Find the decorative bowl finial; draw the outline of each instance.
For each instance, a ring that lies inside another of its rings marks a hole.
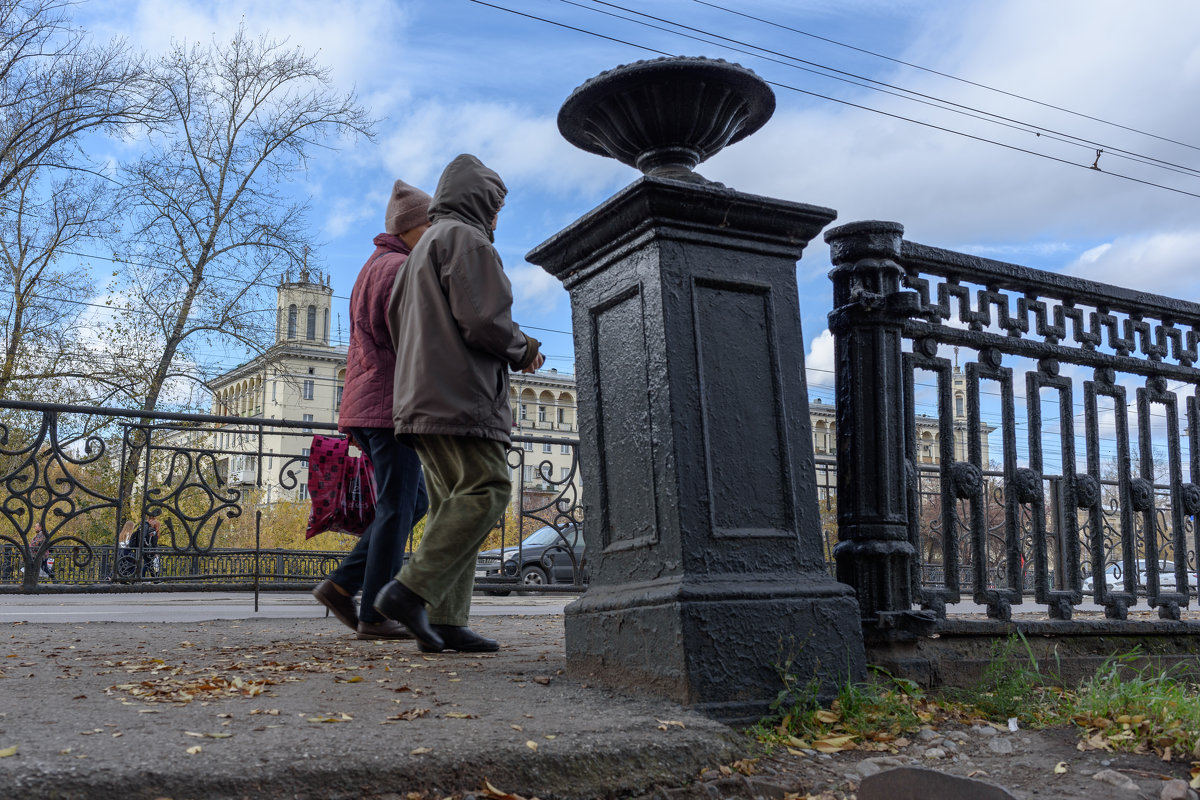
[[[728,145],[756,132],[771,116],[775,108],[775,95],[765,81],[750,70],[730,62],[699,57],[669,57],[632,63],[599,74],[578,87],[565,101],[558,115],[558,127],[565,139],[585,151],[612,157],[649,175],[700,182],[706,181],[692,169]]]

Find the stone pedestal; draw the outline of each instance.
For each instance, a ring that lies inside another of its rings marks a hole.
[[[722,720],[741,723],[758,719],[784,686],[779,671],[786,667],[804,682],[815,675],[828,697],[837,685],[866,673],[858,607],[852,590],[827,575],[821,543],[795,269],[804,246],[836,216],[830,209],[749,195],[707,182],[644,176],[526,256],[563,281],[571,296],[576,355],[585,536],[591,572],[590,589],[566,611],[567,664],[571,674],[626,690],[645,688]]]

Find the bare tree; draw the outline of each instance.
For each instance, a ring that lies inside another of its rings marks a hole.
[[[109,217],[104,208],[103,181],[81,146],[82,136],[155,121],[156,87],[147,82],[142,60],[119,40],[96,46],[69,18],[70,0],[0,0],[0,298],[0,331],[3,335],[3,360],[0,364],[0,398],[15,396],[63,398],[67,387],[81,391],[88,380],[105,377],[105,370],[94,370],[94,359],[84,356],[75,334],[82,300],[90,296],[90,284],[80,270],[59,268],[60,260],[70,248],[103,233]]]
[[[73,27],[67,12],[71,0],[0,0],[0,195],[6,194],[23,173],[47,167],[87,168],[86,159],[80,159],[79,138],[84,132],[146,122],[156,118],[157,101],[153,84],[146,83],[143,61],[120,39],[101,46],[91,44],[85,32]]]
[[[8,194],[0,196],[0,285],[12,291],[0,295],[0,335],[3,339],[3,353],[0,357],[0,399],[15,397],[30,399],[78,400],[78,391],[97,377],[94,355],[84,352],[79,327],[86,307],[82,301],[92,295],[92,283],[85,271],[58,267],[64,251],[106,231],[111,216],[104,189],[76,174],[63,175],[47,192],[38,192],[36,169],[19,175]]]
[[[337,137],[372,136],[373,122],[351,93],[334,92],[328,70],[297,48],[264,38],[252,38],[242,27],[231,40],[206,46],[177,44],[156,66],[153,78],[165,99],[169,120],[153,134],[147,154],[124,171],[126,205],[135,223],[129,235],[122,292],[128,301],[127,325],[151,325],[158,356],[152,368],[129,386],[130,400],[145,410],[155,410],[171,376],[202,378],[193,367],[202,344],[232,344],[259,353],[272,342],[274,300],[265,294],[276,274],[302,262],[311,237],[304,223],[306,204],[287,197],[282,184],[304,169],[314,148],[330,147]]]

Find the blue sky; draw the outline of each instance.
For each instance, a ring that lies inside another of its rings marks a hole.
[[[709,44],[606,15],[637,16],[591,0],[494,0],[497,5],[631,43],[623,44],[463,0],[267,0],[263,2],[90,0],[77,7],[76,19],[96,35],[122,34],[153,54],[171,42],[227,37],[240,23],[320,54],[340,88],[354,88],[379,122],[377,139],[318,154],[291,188],[310,201],[318,267],[331,273],[344,331],[346,297],[381,225],[388,189],[396,177],[432,191],[443,165],[460,152],[472,152],[503,175],[510,189],[496,241],[516,289],[515,318],[545,342],[549,368],[573,369],[568,298],[557,282],[523,260],[524,254],[638,176],[632,169],[571,147],[558,134],[554,117],[573,88],[604,69],[657,54],[638,48],[735,60],[773,81],[846,102],[842,103],[776,87],[777,112],[761,131],[700,166],[701,174],[737,189],[836,208],[840,223],[863,219],[900,220],[915,241],[1192,299],[1200,282],[1200,199],[1091,171],[1095,148],[1057,141],[795,69],[791,56],[1104,145],[1101,168],[1200,194],[1200,178],[1112,156],[1113,148],[1200,169],[1200,150],[1164,141],[1172,139],[1200,147],[1200,2],[1166,0],[1151,3],[1001,0],[941,2],[910,0],[712,0],[772,22],[1077,112],[1069,114],[686,0],[617,4],[708,32]],[[825,331],[830,302],[828,252],[818,240],[797,267],[812,396],[832,399],[832,351]],[[1043,158],[930,127],[936,125],[1042,154]],[[233,347],[211,357],[232,367],[247,356]],[[1158,139],[1085,118],[1079,113],[1151,133]],[[731,45],[711,33],[751,45]]]

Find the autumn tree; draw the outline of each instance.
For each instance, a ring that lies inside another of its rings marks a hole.
[[[71,334],[79,313],[78,298],[90,296],[88,281],[79,271],[57,266],[66,249],[102,233],[108,218],[101,201],[105,182],[82,146],[85,135],[110,133],[156,120],[158,103],[155,87],[147,82],[143,60],[121,39],[98,45],[70,21],[69,0],[0,0],[0,287],[4,301],[0,314],[4,348],[0,369],[0,399],[14,395],[31,396],[34,387],[56,380],[48,388],[59,398],[71,377],[89,378],[99,374],[90,360],[74,358],[79,349]]]
[[[106,370],[96,370],[94,354],[83,353],[80,338],[85,306],[78,300],[92,295],[92,283],[84,271],[59,265],[65,251],[105,232],[111,215],[106,193],[98,184],[76,174],[61,175],[46,191],[39,186],[39,170],[30,170],[16,177],[8,193],[0,196],[0,285],[7,289],[0,297],[0,335],[3,339],[3,352],[0,356],[0,398],[70,401],[81,391],[94,392],[92,382],[106,383]],[[87,395],[95,402],[103,402],[105,396]]]
[[[153,133],[146,153],[123,170],[123,198],[133,222],[121,254],[125,264],[119,289],[127,304],[117,311],[124,327],[116,327],[114,347],[128,353],[122,342],[136,329],[146,338],[133,350],[153,355],[147,371],[127,376],[129,401],[142,410],[154,410],[172,378],[201,380],[194,365],[203,344],[237,345],[261,353],[273,339],[273,301],[266,294],[278,273],[303,263],[312,236],[305,222],[306,203],[287,196],[284,183],[303,171],[315,149],[328,148],[338,137],[371,136],[373,123],[353,94],[334,91],[329,71],[296,47],[249,35],[243,27],[227,42],[213,42],[207,46],[178,44],[153,67],[152,80],[165,99],[166,123]]]

